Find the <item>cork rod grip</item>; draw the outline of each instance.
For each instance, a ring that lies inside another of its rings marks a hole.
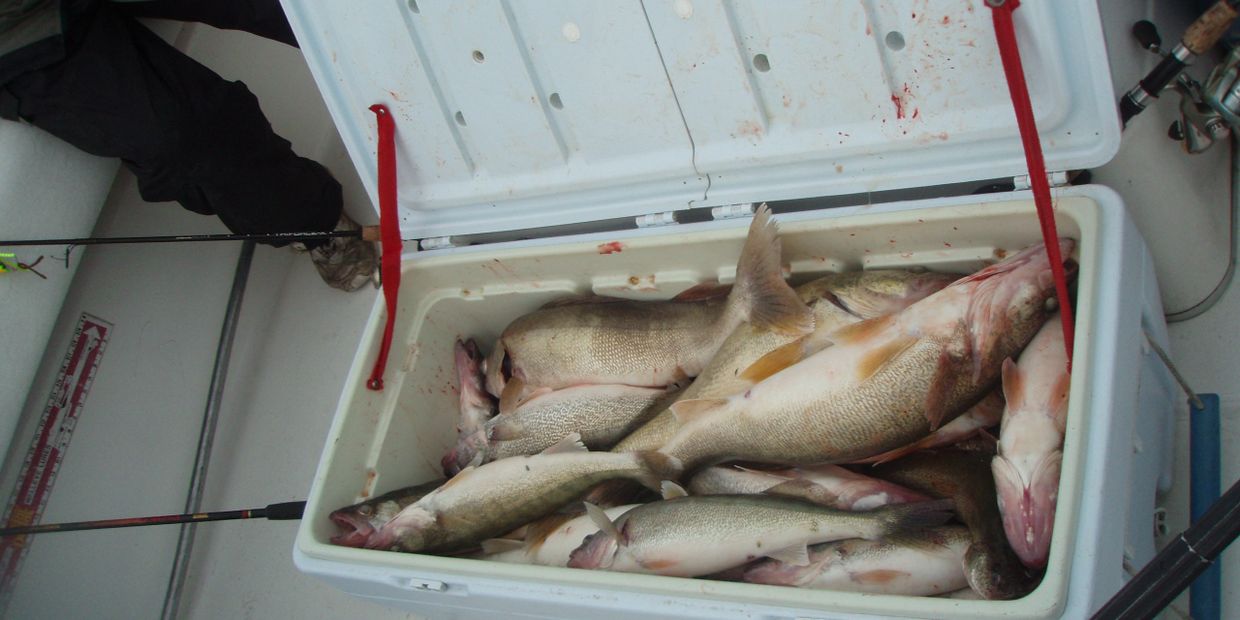
[[[1193,53],[1199,55],[1211,49],[1222,35],[1226,32],[1238,15],[1237,10],[1230,6],[1226,0],[1220,0],[1203,14],[1186,30],[1182,39],[1183,45]]]

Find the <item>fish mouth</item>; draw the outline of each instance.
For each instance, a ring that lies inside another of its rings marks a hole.
[[[617,541],[607,533],[600,531],[586,537],[581,545],[571,553],[567,566],[571,568],[594,569],[604,569],[609,568],[614,560],[614,556],[618,548]]]
[[[330,543],[338,545],[359,548],[363,547],[376,530],[367,522],[350,513],[339,511],[335,511],[329,515],[329,519],[340,528],[341,533],[330,538]]]

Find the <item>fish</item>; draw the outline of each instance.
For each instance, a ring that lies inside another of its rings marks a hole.
[[[595,298],[551,304],[516,319],[505,328],[487,364],[487,388],[500,397],[502,413],[539,388],[557,389],[580,384],[621,384],[645,387],[663,387],[698,375],[737,326],[746,322],[787,334],[803,335],[813,330],[812,314],[783,279],[779,238],[768,207],[761,206],[753,219],[736,268],[736,280],[727,296],[696,300],[682,296],[677,300],[656,302],[606,298]]]
[[[957,444],[999,424],[1005,406],[1001,388],[992,391],[962,414],[924,438],[906,446],[871,457],[857,461],[858,464],[887,462],[920,450],[927,450]]]
[[[829,345],[828,336],[838,329],[857,322],[897,312],[950,284],[959,276],[925,271],[887,269],[829,274],[795,288],[796,295],[812,310],[814,329],[803,350],[805,356]],[[729,397],[751,387],[753,382],[741,377],[740,373],[766,354],[797,339],[796,336],[745,323],[735,329],[703,370],[676,400],[684,400]],[[669,406],[615,446],[614,451],[647,450],[658,449],[679,430],[680,425]]]
[[[776,470],[757,470],[736,465],[711,467],[701,470],[690,479],[688,489],[693,495],[748,494],[763,493],[795,496],[822,505],[842,510],[855,511],[870,510],[887,505],[926,501],[931,498],[883,480],[872,478],[835,465],[828,464]]]
[[[451,477],[472,461],[474,454],[485,444],[484,425],[497,413],[497,404],[484,388],[485,379],[482,368],[484,358],[473,338],[463,342],[457,338],[454,347],[455,364],[458,377],[460,417],[457,427],[458,438],[456,446],[441,459],[441,465],[446,475]]]
[[[352,547],[362,547],[371,534],[380,528],[399,512],[445,483],[447,479],[437,479],[425,483],[401,488],[353,505],[338,509],[329,514],[329,519],[339,527],[339,533],[330,539],[333,544]]]
[[[681,473],[676,461],[656,452],[615,453],[587,451],[578,434],[571,433],[539,455],[512,457],[466,468],[443,485],[402,510],[369,537],[365,548],[409,552],[449,552],[467,549],[483,540],[496,537],[547,515],[577,499],[595,484],[614,478],[635,479],[652,488],[660,488],[662,480],[675,480]]]
[[[971,541],[968,529],[960,526],[944,526],[913,534],[913,541],[892,542],[852,539],[809,547],[809,565],[801,566],[772,559],[761,560],[745,568],[739,580],[751,583],[893,595],[920,596],[940,595],[969,587],[965,577],[963,558]]]
[[[515,411],[498,415],[489,421],[482,432],[486,439],[482,463],[512,456],[537,454],[570,432],[579,432],[586,447],[592,450],[607,450],[649,418],[655,406],[667,397],[668,391],[661,388],[646,388],[623,385],[604,384],[574,386],[543,394],[521,404]]]
[[[832,345],[802,360],[798,341],[765,355],[741,375],[757,380],[749,390],[727,398],[682,400],[671,405],[683,427],[659,450],[678,459],[688,470],[728,460],[786,464],[841,463],[867,458],[918,440],[956,417],[995,387],[1003,360],[1022,350],[1055,307],[1053,280],[1045,247],[1039,244],[957,281],[900,312],[850,325],[831,334]],[[1064,255],[1070,255],[1075,242],[1061,238]]]
[[[971,542],[965,554],[965,574],[970,587],[984,598],[992,600],[1007,600],[1024,596],[1036,586],[1037,580],[1023,565],[1008,544],[998,509],[994,481],[989,470],[991,455],[981,452],[969,452],[950,448],[940,450],[918,452],[868,470],[873,475],[934,497],[952,499],[959,518],[970,531]]]
[[[530,525],[528,533],[523,540],[497,539],[483,541],[484,559],[503,562],[565,567],[569,561],[571,553],[584,542],[585,538],[600,530],[591,517],[582,511],[554,514]],[[635,508],[640,504],[629,504],[604,509],[605,514],[611,519],[617,518],[629,510]]]
[[[848,512],[831,509],[797,499],[763,495],[676,496],[640,506],[611,521],[597,507],[586,503],[587,511],[595,517],[601,531],[589,536],[571,555],[568,567],[691,577],[716,573],[762,557],[772,557],[802,565],[808,563],[808,545],[852,538],[887,539],[907,531],[943,524],[950,516],[950,500],[884,507],[870,512]]]
[[[1009,543],[1026,566],[1037,569],[1046,567],[1055,516],[1070,385],[1062,326],[1057,317],[1051,317],[1015,362],[1006,359],[1002,371],[1002,385],[1008,403],[1003,412],[997,455],[991,462],[998,496],[998,504]]]

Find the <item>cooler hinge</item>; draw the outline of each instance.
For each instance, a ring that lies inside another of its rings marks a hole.
[[[458,247],[464,245],[454,241],[452,237],[448,236],[423,238],[419,242],[420,249],[424,251]]]
[[[678,224],[675,215],[676,211],[667,211],[663,212],[642,215],[635,218],[635,223],[638,228],[648,228],[672,225]]]
[[[754,203],[738,203],[711,208],[711,215],[714,220],[723,220],[750,217],[754,215],[755,208]]]
[[[1069,185],[1069,178],[1066,171],[1056,171],[1048,173],[1047,178],[1051,187],[1063,187]],[[1013,178],[1014,190],[1021,191],[1030,189],[1029,174],[1014,176]]]

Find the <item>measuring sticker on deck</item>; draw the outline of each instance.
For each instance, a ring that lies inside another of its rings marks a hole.
[[[112,324],[84,312],[78,322],[44,409],[5,512],[4,521],[6,527],[26,526],[39,523],[104,351],[109,336],[113,328]],[[10,598],[19,567],[29,548],[29,539],[24,535],[0,539],[0,612]]]

